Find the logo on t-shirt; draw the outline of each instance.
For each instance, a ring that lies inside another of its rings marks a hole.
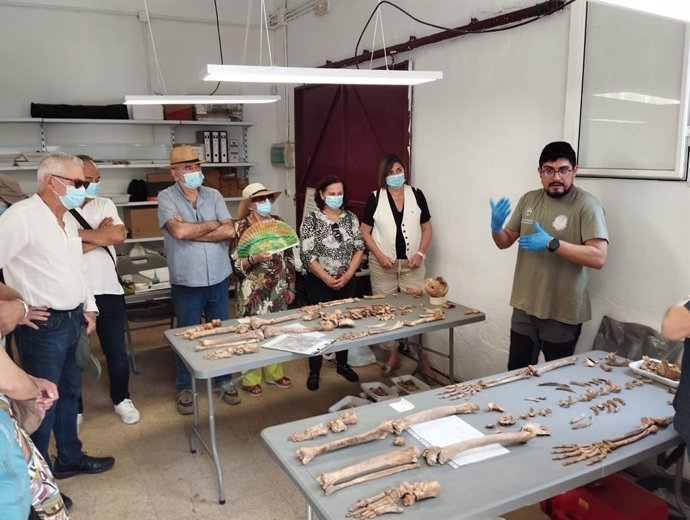
[[[567,227],[568,223],[568,219],[566,215],[559,215],[554,219],[552,224],[555,230],[559,231],[563,231]]]

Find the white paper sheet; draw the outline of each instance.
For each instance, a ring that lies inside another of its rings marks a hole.
[[[466,440],[483,437],[482,433],[457,416],[450,416],[411,426],[407,429],[419,441],[426,446],[434,446],[443,447]],[[448,464],[454,468],[488,459],[497,456],[508,453],[507,449],[497,444],[471,449],[450,460]]]
[[[261,344],[262,348],[266,348],[294,352],[300,354],[313,355],[322,351],[335,341],[329,340],[325,334],[318,332],[311,332],[309,333],[287,334],[278,335]],[[296,330],[307,328],[300,323],[287,326]]]

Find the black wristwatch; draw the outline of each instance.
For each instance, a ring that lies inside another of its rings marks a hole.
[[[558,238],[552,238],[549,242],[547,246],[548,251],[551,252],[555,252],[560,246],[560,242]]]

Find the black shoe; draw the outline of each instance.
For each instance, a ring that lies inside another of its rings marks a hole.
[[[85,454],[77,464],[67,465],[63,465],[56,459],[54,466],[53,474],[55,478],[60,479],[68,478],[80,473],[95,474],[105,472],[113,467],[115,460],[113,457],[91,457]]]
[[[320,373],[310,372],[306,385],[307,389],[311,391],[315,391],[319,389],[319,374]]]
[[[73,501],[69,497],[62,493],[60,493],[66,510],[70,511],[73,505]]]
[[[359,380],[359,376],[349,365],[345,364],[346,365],[338,365],[336,370],[338,374],[339,374],[349,381],[351,382],[355,382]]]

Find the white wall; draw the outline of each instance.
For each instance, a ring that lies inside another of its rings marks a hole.
[[[538,187],[537,160],[543,144],[563,137],[569,16],[567,11],[512,31],[458,38],[401,55],[396,59],[413,58],[415,69],[443,69],[445,80],[415,88],[413,122],[413,182],[424,190],[431,205],[435,235],[428,259],[428,274],[445,276],[451,287],[450,298],[485,311],[487,321],[456,330],[457,372],[463,378],[478,377],[506,369],[510,311],[509,300],[516,249],[497,251],[489,235],[489,197],[509,196],[514,202],[527,190]],[[126,93],[145,93],[149,76],[157,90],[155,74],[146,75],[146,34],[133,13],[143,8],[139,1],[41,0],[41,8],[14,6],[16,2],[0,1],[0,117],[27,117],[30,101],[77,103],[116,103]],[[690,292],[690,275],[684,264],[690,249],[690,206],[686,182],[579,179],[577,184],[596,195],[606,208],[611,237],[609,260],[603,271],[592,273],[590,288],[595,318],[585,325],[578,350],[588,350],[603,314],[656,327],[666,306]],[[218,61],[211,2],[149,0],[154,30],[169,93],[205,92],[211,89],[196,78],[204,63]],[[351,56],[359,33],[376,2],[372,0],[331,0],[331,12],[321,17],[307,15],[290,24],[288,33],[289,65],[314,66]],[[294,189],[294,175],[269,165],[269,145],[286,139],[286,105],[273,107],[247,107],[245,119],[258,122],[250,131],[250,158],[260,164],[251,170],[251,179],[279,189]],[[399,0],[401,7],[424,19],[441,25],[464,26],[472,16],[481,19],[536,3],[526,0]],[[246,1],[220,2],[226,64],[241,62]],[[387,6],[382,14],[387,45],[436,32],[410,20]],[[282,196],[277,210],[293,220],[291,196]],[[257,63],[258,34],[252,30],[248,63]],[[87,7],[87,12],[44,8],[47,4]],[[279,92],[292,105],[292,89],[280,87]],[[432,337],[435,348],[446,344],[444,335]],[[372,49],[371,30],[363,39],[362,47]],[[281,30],[270,35],[280,48]],[[265,94],[268,86],[245,90]],[[232,87],[222,86],[221,93],[235,93]],[[276,63],[285,59],[277,48]],[[289,0],[290,7],[302,2]]]
[[[489,197],[509,196],[514,204],[525,191],[539,187],[537,171],[539,153],[546,143],[563,137],[569,20],[568,10],[521,28],[493,34],[467,36],[399,55],[396,60],[413,59],[415,69],[443,70],[444,80],[414,88],[412,168],[415,184],[423,189],[429,200],[435,234],[427,260],[428,274],[445,276],[451,286],[450,298],[485,311],[486,322],[456,329],[456,373],[467,379],[497,372],[506,368],[511,309],[508,305],[516,250],[500,251],[493,245],[489,230]],[[642,323],[658,328],[665,307],[690,292],[690,278],[685,259],[690,249],[688,185],[684,182],[578,179],[575,183],[599,198],[606,210],[611,239],[607,267],[591,275],[589,287],[593,306],[593,319],[585,325],[577,351],[589,350],[603,315],[607,314],[617,319]],[[320,18],[307,16],[289,26],[289,56],[292,65],[319,65],[351,56],[358,36],[376,2],[363,0],[333,1],[330,13]],[[529,1],[423,1],[401,0],[396,3],[418,17],[442,25],[455,27],[467,24],[471,16],[481,19],[535,4]],[[389,7],[382,8],[386,43],[390,45],[437,32],[410,20]],[[372,49],[372,30],[363,39],[363,48]],[[447,336],[439,334],[433,340],[435,348],[444,345]]]

